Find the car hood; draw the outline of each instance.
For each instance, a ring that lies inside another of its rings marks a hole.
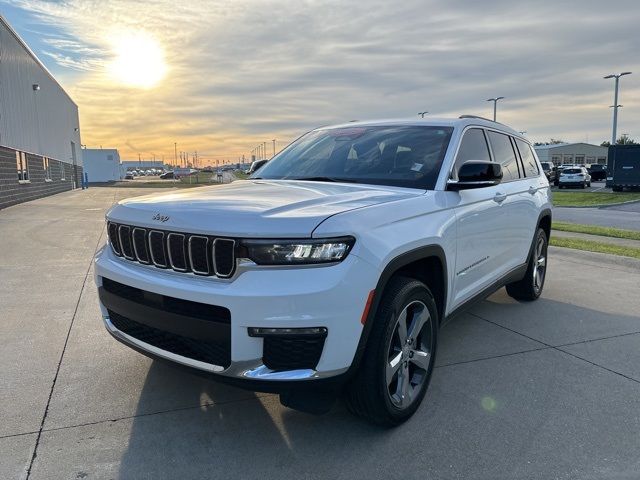
[[[116,222],[168,230],[236,237],[309,237],[320,222],[333,215],[355,209],[404,199],[425,194],[420,190],[372,185],[301,181],[269,180],[246,180],[218,186],[211,186],[182,190],[175,192],[142,196],[120,201],[107,213],[107,218]]]

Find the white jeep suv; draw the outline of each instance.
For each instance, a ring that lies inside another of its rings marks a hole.
[[[393,426],[409,418],[420,405],[431,379],[440,325],[469,305],[505,285],[512,298],[535,301],[544,285],[551,218],[550,186],[528,141],[507,126],[476,117],[466,116],[455,119],[443,119],[361,122],[316,129],[300,137],[246,181],[134,198],[117,203],[107,214],[108,244],[95,257],[95,272],[104,324],[116,339],[149,356],[174,362],[248,389],[279,393],[282,404],[308,412],[325,412],[341,392],[352,411],[376,423]]]

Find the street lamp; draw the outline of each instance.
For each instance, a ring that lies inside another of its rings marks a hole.
[[[486,100],[486,101],[495,103],[494,104],[493,109],[493,120],[495,123],[496,119],[497,103],[500,100],[506,98],[502,96],[499,97],[491,98]]]
[[[272,140],[273,144],[273,157],[275,157],[276,153],[276,139],[274,139]]]
[[[606,79],[615,78],[615,85],[614,104],[610,107],[614,108],[613,121],[612,136],[611,145],[616,145],[617,119],[618,108],[623,106],[618,104],[619,79],[622,76],[631,74],[633,72],[623,72],[618,74],[611,74],[602,78]]]
[[[421,112],[416,113],[422,117],[420,118],[424,118],[424,115],[429,113],[428,111],[424,111],[422,112]]]

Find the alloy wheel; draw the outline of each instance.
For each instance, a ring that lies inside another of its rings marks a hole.
[[[539,236],[534,252],[533,281],[533,285],[536,292],[539,292],[542,288],[546,271],[547,254],[546,249],[546,242],[544,236]]]
[[[397,317],[388,350],[386,368],[386,382],[388,396],[394,406],[399,409],[406,409],[415,401],[426,382],[433,350],[433,326],[431,316],[425,304],[420,301],[413,301],[407,305]]]

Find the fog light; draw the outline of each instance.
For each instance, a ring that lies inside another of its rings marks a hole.
[[[327,334],[327,328],[325,327],[291,328],[276,328],[254,327],[249,327],[248,332],[249,336],[254,337],[281,336],[318,336],[325,337]]]

